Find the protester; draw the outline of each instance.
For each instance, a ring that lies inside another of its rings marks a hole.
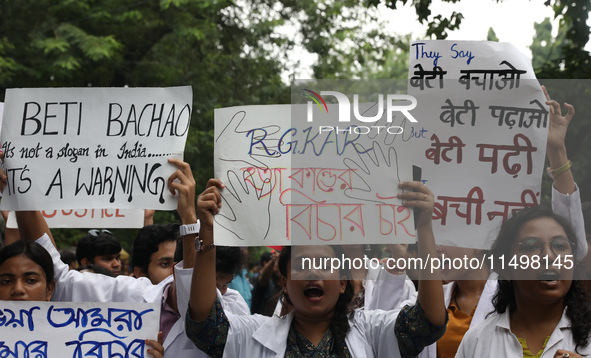
[[[49,301],[53,293],[55,287],[54,272],[52,258],[43,247],[34,242],[21,241],[17,241],[0,249],[0,300],[44,301]]]
[[[85,267],[91,264],[101,266],[109,270],[116,276],[121,274],[121,263],[120,259],[121,245],[118,239],[108,230],[104,230],[92,229],[79,240],[76,247],[76,256],[79,266]]]
[[[482,268],[472,270],[465,267],[455,270],[443,270],[442,275],[447,282],[444,286],[445,303],[448,309],[449,321],[446,333],[438,342],[421,352],[420,358],[441,358],[454,357],[462,339],[467,331],[474,328],[485,319],[490,312],[494,311],[492,300],[498,286],[496,279],[498,274],[491,272],[485,264]],[[579,191],[569,168],[553,177],[552,196],[552,208],[555,213],[568,219],[575,230],[577,242],[577,258],[585,257],[587,248]],[[559,168],[565,163],[569,163],[565,144],[567,128],[574,115],[574,106],[566,105],[568,113],[562,117],[560,104],[550,98],[546,88],[542,86],[550,111],[550,117],[546,152],[551,168]],[[476,258],[480,261],[484,253],[480,250],[454,247],[439,247],[440,258],[443,254],[450,259],[461,257]]]
[[[261,256],[260,260],[262,268],[252,290],[252,301],[251,312],[254,314],[263,314],[269,316],[273,313],[278,299],[278,294],[281,290],[280,279],[281,276],[277,264],[277,260],[279,256],[279,252],[275,250],[272,252],[266,251]]]
[[[298,264],[290,256],[290,248],[284,248],[285,252],[281,255],[280,266],[285,275],[281,278],[282,289],[295,308],[284,317],[268,317],[260,315],[246,316],[234,315],[225,311],[220,304],[215,288],[215,251],[213,247],[213,215],[217,214],[221,206],[221,197],[218,190],[224,186],[218,179],[211,179],[208,187],[198,198],[198,209],[201,225],[200,235],[202,242],[202,249],[198,251],[191,292],[186,331],[190,339],[201,349],[212,356],[253,357],[300,356],[307,350],[298,343],[305,340],[329,356],[345,356],[349,353],[354,356],[373,357],[391,357],[413,355],[421,351],[424,346],[433,342],[445,331],[446,316],[439,272],[435,269],[433,274],[421,272],[421,288],[417,305],[399,311],[390,312],[357,310],[350,319],[345,312],[353,294],[353,287],[345,272],[334,271],[337,275],[318,270],[297,271]],[[435,247],[431,227],[433,196],[423,184],[416,182],[400,184],[406,189],[419,191],[400,193],[404,206],[420,208],[419,223],[417,233],[422,256],[435,255]],[[313,257],[336,257],[334,248],[327,246],[303,247],[303,254]],[[291,272],[295,268],[298,273]]]
[[[155,224],[144,227],[140,229],[133,243],[132,258],[133,273],[136,278],[143,277],[147,277],[154,284],[158,284],[173,273],[173,267],[175,263],[175,252],[178,245],[182,245],[179,230],[179,224],[169,224],[165,225]]]
[[[577,252],[578,241],[568,221],[546,209],[539,206],[519,211],[504,224],[491,250],[491,254],[496,258],[526,257],[532,260],[538,259],[542,264],[547,260],[551,263],[548,268],[543,264],[538,268],[529,265],[523,269],[513,269],[506,265],[497,265],[495,269],[499,274],[499,287],[493,302],[497,315],[486,319],[483,323],[467,332],[458,350],[456,357],[468,357],[487,356],[492,352],[501,356],[514,356],[518,354],[529,354],[543,358],[548,357],[579,357],[590,354],[589,337],[591,330],[591,306],[579,281],[573,279],[575,272],[572,265],[578,257]],[[557,259],[562,261],[560,266],[555,265]],[[571,260],[570,269],[566,263]]]
[[[67,248],[59,250],[61,260],[68,265],[70,269],[76,269],[78,266],[75,248]]]
[[[49,301],[53,293],[55,286],[53,263],[52,257],[49,254],[42,246],[32,241],[17,241],[0,249],[0,300],[4,301],[8,300],[13,301]],[[153,347],[147,351],[155,358],[162,358],[164,354],[164,349],[162,345],[162,338],[160,334],[158,341],[152,340],[146,340],[147,345]]]
[[[243,247],[241,250],[241,257],[240,261],[241,265],[239,273],[233,279],[228,286],[229,288],[237,290],[245,300],[249,308],[251,308],[252,298],[252,294],[253,286],[250,282],[248,275],[249,273],[247,269],[249,258],[249,251],[247,247]]]

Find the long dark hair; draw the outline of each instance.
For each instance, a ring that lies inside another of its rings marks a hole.
[[[341,268],[340,273],[341,277],[345,276],[347,279],[345,292],[340,294],[336,303],[333,316],[329,326],[333,337],[332,353],[336,353],[339,358],[345,358],[344,350],[346,334],[349,332],[350,328],[348,320],[347,311],[348,306],[354,295],[354,290],[350,278],[349,270]],[[279,270],[282,276],[287,278],[288,268],[288,264],[291,259],[291,246],[285,246],[280,254],[278,264]],[[335,257],[340,258],[344,253],[340,246],[331,246],[335,253]],[[283,298],[287,303],[292,305],[288,295],[284,293]]]
[[[522,227],[528,222],[540,218],[549,218],[554,220],[564,229],[573,252],[573,262],[577,262],[577,242],[575,234],[569,222],[564,218],[554,213],[547,208],[537,206],[519,211],[504,223],[490,251],[494,258],[498,258],[502,255],[508,256]],[[566,307],[566,316],[571,320],[571,329],[576,345],[576,349],[580,346],[586,346],[589,342],[589,334],[591,330],[591,304],[579,280],[573,280],[571,286],[564,299]],[[498,288],[493,300],[493,305],[497,313],[504,313],[508,308],[511,313],[516,309],[516,303],[513,283],[506,277],[502,271],[496,271],[499,273]],[[500,264],[494,267],[499,268]]]
[[[4,247],[0,251],[0,266],[9,259],[16,256],[24,255],[41,267],[45,275],[47,286],[54,280],[54,274],[53,261],[49,253],[39,244],[33,241],[26,241],[20,240]]]

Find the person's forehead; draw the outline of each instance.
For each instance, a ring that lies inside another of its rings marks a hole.
[[[150,255],[150,263],[158,261],[162,259],[174,259],[177,244],[176,241],[163,241],[158,246],[158,250]]]
[[[546,238],[559,237],[557,236],[567,237],[564,228],[555,220],[551,218],[547,217],[543,217],[534,219],[527,222],[520,228],[517,240],[528,237]]]
[[[334,257],[335,253],[334,249],[330,246],[324,245],[312,245],[308,246],[293,246],[291,254],[292,258],[313,257]]]
[[[9,258],[0,265],[0,274],[8,272],[15,272],[28,274],[33,273],[40,274],[44,274],[42,267],[37,263],[25,255],[18,255]]]

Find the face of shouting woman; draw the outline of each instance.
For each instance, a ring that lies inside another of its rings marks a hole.
[[[335,251],[329,246],[305,246],[293,248],[291,259],[288,264],[287,277],[281,278],[284,291],[288,296],[294,307],[296,317],[314,321],[330,319],[333,314],[339,295],[345,292],[347,280],[340,275],[340,270],[331,270],[331,259],[335,258]]]
[[[572,254],[572,249],[563,227],[554,219],[547,217],[541,217],[526,222],[521,228],[512,248],[512,255],[520,259],[525,256],[529,257],[530,268],[513,273],[517,279],[513,281],[516,301],[525,304],[532,302],[543,304],[562,304],[565,297],[571,286],[573,277],[573,270],[564,268],[567,256]],[[534,259],[541,263],[538,269],[531,268]],[[560,256],[561,267],[554,264]],[[571,262],[575,259],[570,255]]]

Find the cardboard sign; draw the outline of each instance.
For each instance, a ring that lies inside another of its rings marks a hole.
[[[335,105],[328,105],[321,112],[318,107],[309,110],[307,104],[291,105],[248,106],[217,109],[215,113],[215,175],[227,186],[221,193],[223,201],[221,212],[215,216],[215,242],[220,245],[241,246],[298,245],[325,245],[371,243],[414,242],[415,231],[412,211],[402,206],[397,196],[399,181],[412,179],[410,156],[397,149],[386,129],[394,125],[381,118],[375,124],[383,124],[383,131],[366,134],[365,130],[345,124],[339,130],[339,111]],[[380,117],[375,104],[364,104],[363,114]],[[306,113],[313,113],[319,120],[311,123],[306,120]]]
[[[91,356],[96,357],[148,357],[145,339],[156,340],[159,328],[160,305],[156,303],[92,303],[28,302],[0,301],[0,356],[17,358],[26,357],[51,358],[56,357],[70,357],[75,358]]]
[[[51,228],[141,228],[144,224],[144,210],[132,209],[79,209],[75,210],[71,209],[69,210],[55,210],[41,211],[50,229]],[[6,228],[18,228],[15,213],[11,211],[8,216]]]
[[[418,136],[415,162],[423,168],[423,179],[436,196],[434,212],[434,228],[437,243],[476,248],[486,248],[503,221],[514,211],[539,204],[549,118],[546,99],[534,74],[530,61],[509,43],[466,41],[419,41],[411,43],[408,93],[417,98],[419,104],[413,113],[419,122],[412,125],[412,132]]]
[[[167,158],[182,158],[191,117],[192,91],[190,87],[169,88],[63,88],[7,89],[2,134],[2,145],[8,182],[1,205],[3,210],[42,210],[103,208],[172,210],[176,208],[176,200],[167,189],[167,179],[177,168],[167,162]]]

